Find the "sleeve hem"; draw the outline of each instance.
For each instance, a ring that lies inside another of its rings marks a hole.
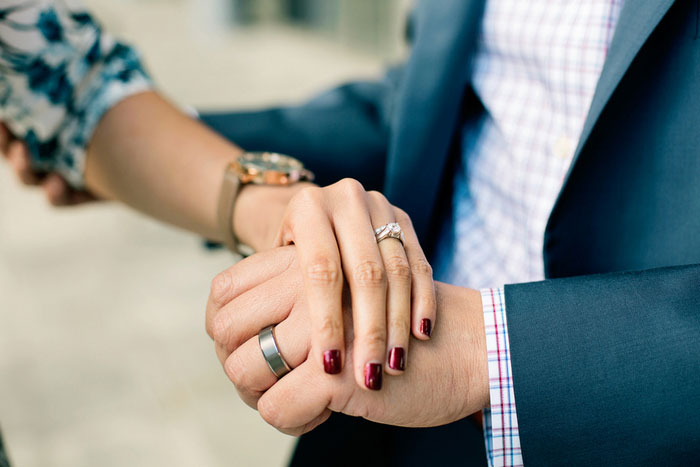
[[[484,411],[484,432],[487,456],[489,466],[523,466],[513,386],[513,382],[506,315],[506,306],[503,292],[503,288],[481,290],[482,304],[484,318],[488,360],[490,403],[490,408]]]
[[[131,78],[128,82],[114,81],[106,82],[94,95],[81,118],[77,118],[67,124],[60,136],[64,150],[72,154],[73,165],[69,167],[61,163],[60,156],[55,169],[65,178],[70,185],[76,188],[83,188],[87,147],[95,130],[102,118],[109,110],[128,97],[154,89],[153,83],[143,74],[139,73]]]

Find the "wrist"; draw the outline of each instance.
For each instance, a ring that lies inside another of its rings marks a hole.
[[[488,368],[488,354],[486,340],[482,300],[480,291],[472,289],[465,289],[465,303],[467,312],[470,316],[467,333],[472,343],[467,347],[473,351],[472,357],[471,378],[469,382],[474,391],[475,407],[480,410],[490,407],[489,377]]]
[[[453,334],[449,339],[455,356],[454,365],[455,378],[460,380],[456,386],[464,392],[457,398],[461,404],[459,411],[461,419],[490,406],[489,390],[488,361],[481,296],[479,291],[467,288],[454,286],[436,282],[436,288],[438,300],[438,321],[443,323],[436,326],[441,330]],[[449,329],[445,329],[443,325],[448,325]],[[453,322],[448,324],[448,320]]]

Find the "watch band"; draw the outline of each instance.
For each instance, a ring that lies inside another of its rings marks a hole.
[[[231,251],[238,253],[238,243],[233,232],[233,210],[241,185],[237,171],[235,169],[235,162],[227,165],[224,173],[218,201],[218,208],[217,217],[219,232],[221,233],[223,242]]]

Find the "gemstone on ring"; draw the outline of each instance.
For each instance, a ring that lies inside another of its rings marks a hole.
[[[379,227],[375,229],[375,236],[378,243],[387,238],[394,238],[400,241],[403,247],[404,245],[404,234],[399,224],[395,222],[392,222]]]

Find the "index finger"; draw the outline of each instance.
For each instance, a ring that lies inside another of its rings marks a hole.
[[[291,246],[272,249],[253,255],[240,261],[219,274],[212,280],[211,289],[206,307],[206,329],[209,336],[213,338],[213,320],[217,313],[227,304],[236,297],[262,283],[283,273],[293,264],[295,257],[295,249]]]
[[[336,239],[323,197],[322,188],[312,187],[298,193],[290,206],[290,213],[284,224],[283,239],[292,240],[295,244],[305,287],[312,331],[312,356],[317,361],[322,361],[325,372],[329,374],[338,374],[342,369],[344,343],[342,305],[342,296],[343,278],[340,255]]]

